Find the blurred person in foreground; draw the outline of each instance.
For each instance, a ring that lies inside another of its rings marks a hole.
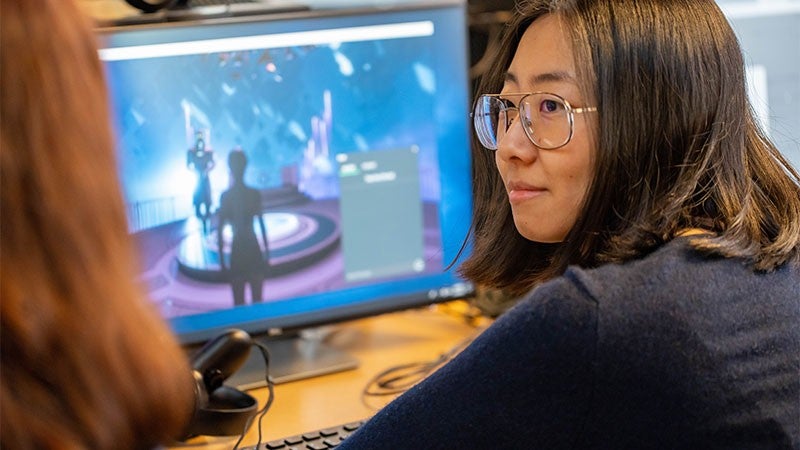
[[[0,152],[1,237],[0,306],[2,359],[0,363],[0,442],[3,449],[154,449],[180,435],[192,416],[193,383],[186,356],[135,280],[137,260],[128,236],[124,205],[117,176],[104,79],[90,23],[72,0],[0,0],[0,80],[2,84]]]

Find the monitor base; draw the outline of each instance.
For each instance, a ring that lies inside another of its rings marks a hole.
[[[285,383],[342,371],[355,369],[359,363],[354,357],[323,342],[318,336],[301,333],[303,334],[286,337],[271,337],[253,336],[270,350],[270,375],[276,384]],[[242,390],[256,389],[266,386],[266,368],[261,352],[258,348],[253,347],[247,360],[243,366],[226,381],[226,385],[234,386]]]

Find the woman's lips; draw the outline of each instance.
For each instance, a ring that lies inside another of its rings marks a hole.
[[[547,191],[545,188],[523,183],[510,183],[507,188],[509,201],[513,203],[520,202],[538,197],[542,195]]]

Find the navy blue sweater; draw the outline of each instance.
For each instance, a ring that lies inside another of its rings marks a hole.
[[[571,267],[564,276],[544,284],[503,315],[455,359],[383,409],[341,445],[340,449],[538,449],[704,448],[709,449],[800,449],[800,268],[786,265],[771,273],[755,273],[738,260],[702,257],[690,249],[685,238],[679,238],[643,259],[620,265],[610,264],[590,271]]]

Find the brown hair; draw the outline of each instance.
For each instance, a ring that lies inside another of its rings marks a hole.
[[[504,187],[495,167],[493,155],[473,139],[475,207],[473,217],[474,251],[459,271],[479,284],[502,288],[519,295],[539,282],[559,275],[571,264],[590,267],[607,262],[621,262],[645,255],[687,228],[704,228],[714,233],[691,239],[695,249],[710,255],[744,258],[756,270],[769,270],[788,261],[800,261],[800,185],[798,174],[758,127],[747,99],[743,57],[733,30],[713,0],[535,0],[521,3],[503,38],[499,55],[491,71],[485,74],[478,91],[494,94],[502,89],[504,75],[526,28],[544,14],[556,14],[570,34],[576,62],[586,98],[595,99],[600,124],[595,132],[598,148],[594,163],[595,176],[585,198],[582,212],[562,244],[542,244],[528,241],[516,231]]]
[[[72,0],[0,0],[2,8],[0,58],[1,101],[0,170],[2,264],[0,270],[2,352],[0,398],[0,441],[5,449],[147,449],[180,435],[190,416],[193,402],[192,381],[186,358],[173,336],[135,282],[136,262],[128,236],[124,207],[116,173],[103,75],[90,24]]]

